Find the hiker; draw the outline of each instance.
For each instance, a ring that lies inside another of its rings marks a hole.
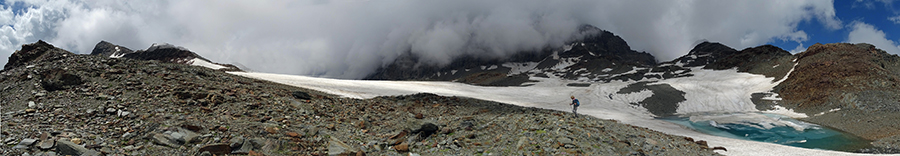
[[[578,99],[574,99],[576,98],[574,96],[570,96],[571,100],[572,98],[572,102],[573,103],[569,104],[574,106],[573,108],[573,112],[576,118],[577,116],[578,118],[577,113],[577,107],[581,106],[580,105],[580,103]]]

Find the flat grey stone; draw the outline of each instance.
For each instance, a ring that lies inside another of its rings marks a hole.
[[[151,137],[151,139],[154,143],[166,146],[172,147],[176,147],[181,146],[173,143],[172,142],[168,137],[168,135],[156,133],[154,133]]]
[[[35,139],[23,139],[20,143],[13,147],[13,149],[24,149],[28,148],[32,145],[38,140]]]
[[[59,140],[58,142],[57,140],[56,152],[61,155],[82,155],[80,156],[89,155],[99,155],[100,153],[96,151],[90,150],[76,144],[75,143],[63,140]]]
[[[358,150],[340,141],[333,137],[331,137],[331,139],[328,144],[328,155],[337,155],[346,154],[348,155],[357,153]]]
[[[566,145],[570,144],[574,145],[574,142],[570,139],[566,137],[560,137],[556,140],[560,143],[564,145]]]
[[[47,150],[53,148],[55,142],[53,141],[55,140],[49,139],[45,139],[47,140],[43,140],[39,143],[38,148],[43,150]]]

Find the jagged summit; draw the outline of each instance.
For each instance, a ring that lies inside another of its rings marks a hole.
[[[593,26],[585,25],[579,29],[583,38],[571,41],[562,47],[550,47],[538,52],[521,52],[511,57],[500,60],[485,60],[470,56],[466,56],[455,59],[449,65],[441,67],[420,65],[417,58],[411,55],[401,56],[392,63],[379,68],[376,72],[363,79],[390,80],[424,80],[457,81],[467,83],[483,85],[518,85],[528,81],[528,77],[538,76],[545,77],[550,76],[571,79],[579,79],[585,81],[602,81],[643,79],[636,77],[629,77],[627,72],[640,68],[650,68],[657,64],[657,60],[649,53],[632,50],[623,39],[607,31],[601,30]]]
[[[22,45],[22,48],[13,53],[9,58],[9,59],[3,70],[7,70],[21,66],[35,63],[36,62],[43,62],[58,59],[67,55],[73,55],[73,53],[67,51],[56,47],[52,45],[41,40],[34,43]]]
[[[238,67],[228,64],[223,64],[215,63],[185,48],[166,43],[155,43],[145,50],[141,50],[133,51],[127,47],[116,45],[106,41],[101,41],[96,45],[91,54],[104,57],[117,58],[125,58],[143,60],[155,60],[163,62],[195,65],[207,67],[218,70],[235,71],[241,71]]]
[[[721,58],[737,53],[737,50],[717,42],[704,42],[695,46],[689,53],[670,62],[680,64],[684,67],[695,67],[704,66],[708,64],[712,63]]]
[[[784,75],[788,73],[793,66],[792,62],[795,57],[789,52],[773,45],[762,45],[762,46],[747,48],[742,50],[720,58],[704,67],[706,69],[722,70],[736,68],[740,72],[745,72],[764,75],[768,77],[774,77],[776,81],[782,79]]]
[[[121,57],[125,55],[126,54],[133,53],[134,51],[126,47],[118,45],[116,45],[106,41],[102,41],[98,43],[92,51],[90,55],[96,55],[106,57]]]
[[[149,47],[145,50],[139,50],[133,53],[129,53],[121,57],[127,58],[143,60],[157,60],[165,62],[178,63],[182,63],[187,64],[188,61],[195,59],[200,59],[205,61],[209,61],[209,60],[185,48],[175,46],[167,43],[163,44],[155,43]]]

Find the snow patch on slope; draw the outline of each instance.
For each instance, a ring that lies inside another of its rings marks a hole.
[[[767,113],[783,115],[793,118],[805,118],[809,116],[803,113],[799,113],[795,112],[791,109],[786,108],[781,106],[775,105],[773,110],[769,110],[763,111],[763,112]]]
[[[686,101],[680,103],[676,111],[678,113],[683,114],[701,112],[747,112],[756,111],[755,106],[750,99],[751,94],[761,92],[769,91],[773,87],[772,82],[775,78],[767,78],[761,75],[756,75],[745,73],[738,73],[736,69],[726,70],[707,70],[699,68],[692,68],[694,76],[661,80],[657,83],[667,84],[678,90],[685,92]]]
[[[837,155],[866,155],[862,154],[802,148],[776,144],[744,140],[717,136],[701,133],[673,123],[653,118],[651,114],[640,107],[636,107],[630,103],[642,100],[653,94],[649,90],[630,94],[614,94],[620,89],[626,86],[630,83],[618,82],[605,83],[588,87],[568,87],[564,85],[574,82],[552,78],[531,78],[538,81],[531,86],[523,87],[482,87],[450,82],[392,81],[341,80],[291,75],[239,72],[227,72],[232,74],[321,91],[327,93],[354,98],[372,98],[378,96],[389,96],[419,93],[432,93],[445,96],[460,96],[505,103],[528,107],[536,107],[563,111],[567,112],[571,110],[568,97],[572,94],[582,102],[579,112],[600,118],[617,120],[623,123],[647,128],[669,134],[685,136],[708,141],[709,147],[722,146],[728,148],[728,151],[715,151],[727,155]],[[759,79],[756,77],[742,75],[750,80]],[[688,81],[667,82],[681,84]],[[727,83],[731,81],[718,81],[718,83]],[[722,73],[734,71],[718,71]]]
[[[198,66],[200,66],[210,68],[216,70],[220,69],[227,68],[227,67],[212,63],[198,58],[195,58],[188,61],[187,64]]]

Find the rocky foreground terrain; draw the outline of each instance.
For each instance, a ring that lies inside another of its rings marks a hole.
[[[568,113],[458,97],[444,97],[428,94],[420,94],[395,97],[381,97],[363,100],[342,98],[314,91],[232,75],[219,70],[155,60],[142,60],[94,55],[77,55],[41,41],[24,46],[10,57],[9,62],[0,73],[1,138],[5,146],[0,147],[0,155],[275,155],[718,155],[703,141],[665,134],[647,129],[585,116],[575,117]]]

